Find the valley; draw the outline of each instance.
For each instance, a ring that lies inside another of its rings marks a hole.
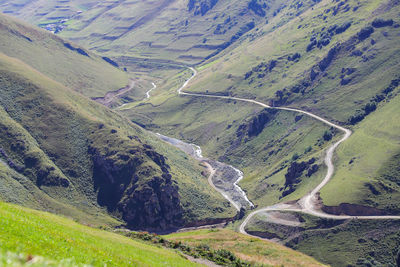
[[[272,0],[220,1],[216,0],[116,1],[71,0],[65,1],[19,0],[15,2],[3,0],[0,6],[0,52],[0,205],[13,211],[2,216],[6,221],[19,212],[34,219],[35,213],[20,206],[50,212],[57,216],[25,227],[32,230],[64,217],[74,219],[74,236],[81,235],[80,224],[101,229],[96,238],[108,239],[110,231],[134,241],[113,237],[123,250],[150,256],[133,242],[143,243],[166,259],[152,263],[148,256],[135,263],[113,251],[102,252],[104,240],[85,252],[95,267],[105,262],[100,254],[108,253],[112,266],[137,265],[171,266],[193,264],[232,266],[396,266],[400,263],[400,176],[399,66],[400,6],[398,0],[306,0]],[[90,263],[79,257],[70,258],[60,250],[57,257],[39,247],[34,250],[31,241],[40,237],[25,233],[21,251],[13,243],[23,230],[17,224],[11,235],[0,237],[0,257],[27,264],[33,259],[59,265],[73,266]],[[76,247],[82,245],[74,238],[70,243]],[[66,237],[59,236],[58,245]],[[5,202],[17,204],[14,208]]]

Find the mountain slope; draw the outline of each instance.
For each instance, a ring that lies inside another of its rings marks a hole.
[[[188,91],[241,97],[258,100],[273,105],[285,105],[310,111],[328,119],[351,127],[372,112],[378,113],[398,92],[398,23],[395,19],[399,9],[397,1],[366,1],[360,2],[348,0],[343,2],[323,1],[287,23],[281,24],[290,12],[289,8],[283,8],[279,14],[261,29],[262,33],[256,38],[245,36],[239,40],[236,46],[223,51],[219,57],[199,67],[199,73],[189,85]],[[336,137],[337,132],[305,116],[285,111],[274,112],[264,111],[250,105],[222,100],[185,98],[175,99],[173,89],[167,92],[158,92],[148,104],[125,106],[123,112],[149,128],[161,126],[166,134],[180,136],[202,146],[210,157],[218,158],[242,169],[246,177],[241,183],[252,200],[260,204],[271,204],[282,198],[286,200],[296,200],[316,185],[324,172],[324,166],[322,161],[323,149]],[[364,196],[353,193],[364,191],[367,186],[365,177],[357,176],[357,186],[348,190],[345,198],[355,204],[379,206],[378,195],[371,194],[369,201],[363,201]],[[356,168],[370,170],[366,163],[354,161],[354,165],[361,164]],[[381,149],[385,150],[385,142],[375,142]],[[348,155],[349,160],[361,156],[361,154]],[[182,77],[174,77],[174,82],[183,81]],[[348,168],[338,164],[338,171]],[[398,121],[389,132],[395,131]]]
[[[400,5],[395,1],[365,1],[361,3],[354,1],[346,1],[343,5],[335,2],[323,1],[312,10],[297,19],[255,41],[247,40],[231,54],[227,54],[224,59],[217,62],[199,76],[197,83],[193,85],[193,91],[206,87],[209,91],[260,99],[273,104],[291,106],[308,110],[334,121],[351,126],[376,109],[378,113],[390,100],[390,98],[398,93],[398,34],[399,28],[395,19]],[[348,198],[356,197],[354,192],[368,186],[359,182],[359,186],[348,192]],[[385,142],[376,142],[375,149],[385,150]],[[327,40],[325,44],[312,47],[313,39],[318,41]],[[371,169],[369,164],[361,164],[356,162],[355,165],[360,164],[358,168]],[[209,84],[221,84],[221,78],[224,82],[219,88],[208,87]],[[254,62],[251,58],[263,57],[267,53],[264,59]],[[293,61],[292,57],[298,52],[300,57]],[[281,45],[261,47],[268,43]],[[253,61],[253,68],[245,66]],[[357,159],[363,152],[354,155]],[[396,133],[395,128],[387,132]],[[394,122],[393,127],[397,127],[398,122]],[[230,75],[232,79],[223,79]],[[366,130],[373,132],[376,128]],[[360,200],[352,202],[361,204]],[[374,152],[370,150],[370,158]],[[343,27],[338,32],[337,27]],[[217,68],[219,74],[214,74]],[[397,139],[396,134],[392,138]],[[339,170],[343,165],[339,165]]]
[[[41,7],[40,1],[23,2],[20,6],[11,6],[7,0],[2,7],[43,25],[53,23],[62,30],[60,34],[116,59],[121,64],[161,68],[150,73],[155,80],[143,73],[146,81],[161,85],[151,92],[151,98],[135,101],[143,90],[127,92],[119,102],[133,102],[115,109],[131,120],[149,129],[202,146],[205,156],[231,164],[245,172],[240,185],[257,208],[280,202],[294,202],[314,188],[326,174],[325,155],[327,147],[341,138],[339,131],[298,112],[266,109],[253,105],[252,98],[272,106],[286,106],[310,112],[351,130],[354,134],[339,146],[332,161],[335,166],[334,178],[321,190],[316,205],[328,213],[358,215],[399,214],[399,181],[399,97],[399,0],[256,1],[175,1],[105,2],[80,1],[82,12],[65,17],[61,13],[75,10],[77,1],[70,1],[56,6],[53,1]],[[140,218],[136,225],[162,225],[162,229],[180,223],[179,217],[214,222],[234,215],[228,204],[220,199],[216,206],[211,206],[212,198],[218,199],[205,183],[201,176],[185,179],[193,173],[199,174],[201,169],[179,152],[161,144],[149,137],[143,137],[135,149],[143,156],[137,169],[140,175],[162,177],[133,183],[123,179],[111,166],[121,166],[126,154],[115,148],[120,139],[105,138],[106,133],[121,134],[120,123],[114,124],[115,114],[111,112],[100,118],[113,117],[107,130],[89,128],[90,153],[79,155],[90,155],[94,168],[96,193],[100,204],[116,215],[132,217],[136,209],[126,210],[129,197],[136,199],[130,188],[138,189],[143,195],[161,184],[180,195],[182,211],[174,200],[166,205],[176,211],[162,219]],[[268,222],[269,214],[261,214],[251,232],[268,237],[279,238],[289,233],[287,244],[334,265],[387,263],[395,265],[398,260],[398,248],[380,254],[398,242],[398,222],[382,221],[389,229],[376,222],[340,221],[312,218],[304,230],[300,215],[296,225]],[[59,186],[73,181],[53,156],[48,149],[43,154],[42,164],[50,164],[47,176]],[[183,64],[197,64],[198,75],[183,89],[193,93],[240,97],[250,101],[243,101],[184,95],[178,96],[176,91],[193,74],[188,70],[175,73]],[[12,120],[18,120],[18,114],[9,104],[5,110]],[[23,126],[37,141],[38,135],[25,120]],[[93,107],[84,103],[81,110],[93,116]],[[178,188],[170,185],[168,175],[174,173]],[[142,210],[157,206],[151,197]],[[164,161],[153,153],[166,155]],[[148,154],[148,143],[155,149]],[[118,180],[108,187],[107,180]],[[10,100],[17,97],[7,91]],[[192,183],[199,187],[192,192]],[[174,74],[163,81],[167,73]],[[124,133],[122,138],[132,136]],[[193,221],[183,220],[190,225]]]
[[[241,36],[250,30],[266,23],[280,12],[285,7],[290,6],[293,17],[303,12],[319,1],[291,1],[287,2],[279,0],[269,1],[260,0],[234,1],[202,0],[166,0],[154,2],[150,1],[118,1],[114,2],[85,0],[81,1],[73,0],[60,3],[56,1],[49,1],[45,5],[37,1],[22,1],[18,6],[9,1],[2,1],[0,6],[1,10],[40,26],[56,32],[62,36],[79,43],[93,50],[113,56],[122,56],[121,61],[129,57],[148,58],[182,62],[189,64],[197,63],[214,55],[232,44]]]
[[[321,191],[321,197],[326,205],[336,206],[342,203],[357,203],[378,208],[390,213],[398,213],[400,210],[398,198],[400,197],[398,183],[400,142],[399,142],[400,122],[398,116],[400,97],[397,91],[395,96],[382,107],[367,117],[354,128],[355,133],[351,138],[338,149],[338,165],[340,167],[330,183]],[[340,192],[341,197],[339,201],[337,192]]]
[[[224,198],[214,191],[210,192],[207,180],[201,173],[205,171],[199,164],[181,152],[163,143],[154,136],[103,106],[88,99],[46,76],[20,60],[1,54],[0,58],[1,84],[1,114],[1,160],[9,166],[1,166],[7,169],[7,178],[2,186],[6,193],[1,197],[7,201],[15,200],[17,189],[32,198],[17,201],[25,205],[61,213],[79,218],[82,211],[90,215],[82,217],[96,224],[104,220],[119,224],[115,219],[110,218],[110,214],[119,219],[123,219],[129,227],[140,229],[165,230],[192,224],[205,223],[209,220],[220,221],[234,216],[234,210]]]
[[[68,41],[63,40],[58,37],[40,29],[34,28],[26,24],[4,15],[0,16],[0,32],[2,37],[0,40],[0,51],[6,55],[20,59],[34,68],[53,79],[79,92],[91,97],[102,96],[108,91],[116,90],[124,87],[129,84],[129,75],[119,70],[114,66],[108,63],[102,58]]]
[[[189,261],[174,251],[154,246],[113,233],[81,225],[69,219],[42,212],[19,207],[14,205],[0,203],[0,217],[3,225],[0,231],[1,254],[8,252],[30,255],[16,262],[28,261],[27,267],[39,260],[38,256],[45,257],[50,266],[80,266],[87,263],[93,266],[104,266],[104,264],[116,266],[202,266]],[[0,262],[9,265],[11,259],[5,255]],[[39,264],[33,266],[45,266]]]

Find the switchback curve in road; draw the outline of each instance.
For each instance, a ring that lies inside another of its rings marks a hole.
[[[334,152],[339,145],[350,137],[352,133],[352,131],[329,121],[319,116],[307,111],[286,107],[273,107],[261,102],[251,99],[227,96],[222,96],[205,94],[184,92],[183,90],[189,83],[193,79],[197,76],[197,70],[191,67],[189,69],[193,72],[192,76],[187,80],[185,82],[177,91],[179,95],[199,97],[213,98],[233,100],[241,101],[255,104],[266,108],[290,111],[304,114],[313,118],[329,126],[336,128],[344,133],[343,137],[329,147],[326,153],[324,161],[327,168],[327,172],[321,183],[316,186],[313,190],[301,198],[295,205],[282,203],[262,208],[254,211],[249,214],[242,223],[239,228],[240,233],[247,234],[245,227],[252,217],[258,213],[272,211],[289,211],[306,213],[318,217],[342,220],[343,219],[400,219],[400,216],[360,216],[338,215],[327,214],[317,209],[315,204],[317,200],[317,194],[329,181],[332,177],[334,172],[334,166],[332,160]]]

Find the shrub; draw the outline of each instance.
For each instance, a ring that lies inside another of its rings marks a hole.
[[[309,177],[311,177],[314,173],[318,171],[319,167],[317,164],[313,164],[315,165],[312,165],[310,169],[308,170],[307,175]]]
[[[371,103],[367,103],[365,107],[364,106],[365,115],[367,115],[376,110],[376,103],[374,102],[369,102]]]
[[[345,32],[351,25],[351,22],[346,22],[348,23],[345,23],[335,29],[335,33],[338,34]]]
[[[360,41],[362,41],[368,38],[374,31],[373,27],[369,26],[367,26],[360,30],[360,32],[358,32],[357,36]]]
[[[388,26],[392,26],[393,24],[393,20],[391,19],[387,19],[387,20],[380,18],[375,19],[372,23],[372,26],[376,28],[384,27]]]
[[[324,140],[326,141],[330,141],[332,138],[332,133],[329,131],[325,131],[323,137]]]
[[[257,2],[257,0],[251,0],[248,5],[248,8],[253,11],[256,15],[263,17],[267,14],[266,13],[264,10],[262,5]]]
[[[400,83],[400,79],[396,79],[392,80],[389,86],[382,91],[385,95],[389,94],[391,92],[397,87],[398,87],[399,83]]]
[[[296,52],[295,54],[291,55],[288,56],[288,60],[290,61],[294,61],[300,58],[301,57],[300,53],[298,53]]]
[[[359,122],[363,120],[365,116],[365,114],[363,113],[357,112],[357,113],[349,118],[349,123],[353,125],[354,125]]]

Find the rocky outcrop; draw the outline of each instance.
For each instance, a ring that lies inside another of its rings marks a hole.
[[[92,156],[93,162],[93,175],[94,185],[98,198],[98,203],[103,206],[107,207],[109,212],[120,214],[121,218],[126,222],[128,227],[137,230],[143,230],[158,231],[183,226],[183,210],[180,203],[180,197],[178,191],[178,187],[172,180],[169,171],[169,167],[165,162],[165,158],[156,152],[149,146],[146,146],[130,150],[128,155],[122,152],[118,152],[113,155],[101,154],[99,150],[93,147],[89,147],[89,152]],[[160,168],[149,167],[148,161],[155,163]]]
[[[189,0],[188,7],[188,9],[191,13],[193,10],[194,14],[195,15],[199,15],[203,16],[210,10],[218,3],[218,0]]]
[[[127,222],[129,227],[136,229],[164,230],[183,226],[184,223],[182,217],[183,211],[180,204],[180,199],[177,186],[173,183],[169,174],[163,174],[161,177],[157,176],[152,177],[150,181],[143,185],[134,185],[126,191],[123,198],[118,204],[118,211],[122,213],[122,218]]]
[[[119,67],[118,63],[107,57],[102,57],[102,59],[113,66],[118,68]]]
[[[320,61],[318,65],[321,71],[325,71],[329,66],[332,62],[334,58],[341,48],[341,46],[339,45],[337,45],[335,46],[329,50],[328,54]]]
[[[253,76],[253,74],[257,74],[257,78],[264,78],[267,74],[272,72],[272,71],[276,66],[278,62],[277,60],[271,60],[268,62],[262,62],[255,67],[251,68],[253,69],[251,70],[245,74],[244,79],[246,80]]]
[[[265,10],[269,8],[265,2],[261,2],[256,0],[251,0],[248,4],[248,9],[252,11],[257,15],[263,17],[267,16],[266,15],[266,11]]]
[[[328,28],[325,27],[321,29],[320,33],[315,33],[311,36],[310,41],[310,42],[307,46],[306,51],[309,52],[315,48],[316,46],[320,49],[330,44],[332,38],[336,35],[340,34],[344,32],[352,25],[351,22],[347,22],[340,25],[333,25]]]
[[[243,138],[244,136],[253,137],[258,136],[263,130],[272,119],[273,121],[274,115],[278,112],[275,110],[269,109],[265,109],[261,111],[261,112],[254,116],[248,121],[243,124],[241,124],[237,130],[237,136]]]
[[[74,47],[69,43],[64,43],[64,46],[69,49],[73,51],[75,51],[80,54],[84,56],[89,57],[89,55],[86,51],[81,48],[77,47],[79,48]]]
[[[315,165],[316,159],[314,158],[309,159],[311,160],[304,162],[306,161],[299,162],[299,163],[295,161],[291,163],[287,170],[287,172],[285,175],[285,188],[284,186],[285,191],[283,191],[282,196],[283,197],[290,194],[291,193],[296,189],[296,184],[297,184],[301,181],[300,177],[302,177],[303,173],[307,170],[306,174],[306,178],[311,176],[316,172],[318,171],[319,167],[316,163]]]

